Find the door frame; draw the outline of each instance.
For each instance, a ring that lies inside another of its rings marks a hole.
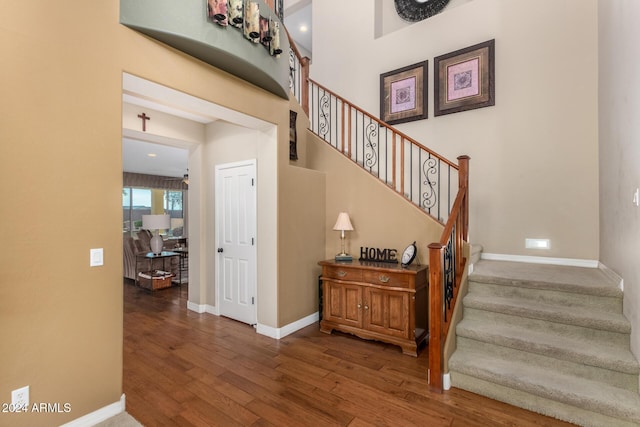
[[[259,242],[257,238],[258,233],[257,202],[258,189],[257,170],[257,159],[253,158],[240,161],[224,163],[214,165],[214,171],[213,175],[214,185],[214,216],[215,246],[216,250],[214,251],[215,261],[214,281],[215,303],[218,315],[222,315],[221,310],[221,296],[222,292],[219,277],[220,267],[220,257],[217,251],[221,244],[220,239],[221,234],[219,229],[220,225],[219,221],[221,205],[218,201],[219,188],[218,175],[219,170],[224,169],[229,169],[237,167],[249,166],[253,168],[253,174],[255,181],[254,203],[255,211],[254,219],[255,243],[252,247],[254,264],[254,282],[253,284],[255,297],[255,301],[252,314],[253,320],[252,326],[256,327],[258,323],[257,313],[257,309],[259,301],[258,290],[258,265],[257,258]]]

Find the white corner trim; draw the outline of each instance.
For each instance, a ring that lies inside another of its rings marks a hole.
[[[318,321],[319,319],[319,314],[320,313],[316,312],[312,314],[289,324],[281,328],[275,328],[265,325],[258,323],[257,325],[256,332],[263,335],[276,339],[280,339],[285,337],[290,334],[295,332]]]
[[[443,374],[443,388],[446,392],[446,390],[450,390],[451,386],[451,378],[450,373],[445,373],[447,374]]]
[[[541,264],[546,264],[568,266],[591,268],[598,268],[599,264],[599,260],[577,259],[530,256],[484,253],[481,254],[481,259],[488,260],[517,262]]]
[[[188,301],[187,304],[187,309],[195,312],[200,314],[207,313],[219,316],[219,311],[217,307],[216,306],[212,306],[208,304],[197,304],[190,301]]]
[[[205,312],[206,310],[206,305],[202,304],[197,304],[190,301],[188,301],[187,304],[187,309],[188,309],[197,313],[201,314]]]
[[[125,411],[126,401],[125,394],[122,394],[120,400],[88,414],[62,425],[61,427],[90,427],[103,421],[104,421]]]
[[[603,263],[599,262],[598,268],[602,271],[605,276],[613,282],[617,284],[617,286],[620,290],[624,292],[624,281],[622,277],[620,276],[614,271],[609,268],[605,265]]]

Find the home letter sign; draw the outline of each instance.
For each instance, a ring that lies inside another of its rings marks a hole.
[[[360,261],[380,262],[393,263],[398,263],[397,256],[397,249],[384,249],[374,248],[360,247]]]

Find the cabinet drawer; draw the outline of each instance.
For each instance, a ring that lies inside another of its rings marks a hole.
[[[362,281],[362,271],[357,269],[347,268],[342,268],[338,266],[336,267],[325,267],[324,274],[326,277],[340,280],[353,281]]]
[[[363,271],[363,281],[369,283],[376,285],[380,285],[394,287],[409,288],[409,277],[405,274],[401,274],[377,271]]]

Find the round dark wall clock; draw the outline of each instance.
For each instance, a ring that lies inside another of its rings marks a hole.
[[[406,247],[402,254],[401,261],[402,266],[405,267],[411,264],[415,258],[417,253],[417,251],[416,242],[414,241],[413,243]]]
[[[441,12],[446,7],[450,0],[394,0],[396,10],[399,16],[403,19],[412,22],[417,22],[423,20]]]

